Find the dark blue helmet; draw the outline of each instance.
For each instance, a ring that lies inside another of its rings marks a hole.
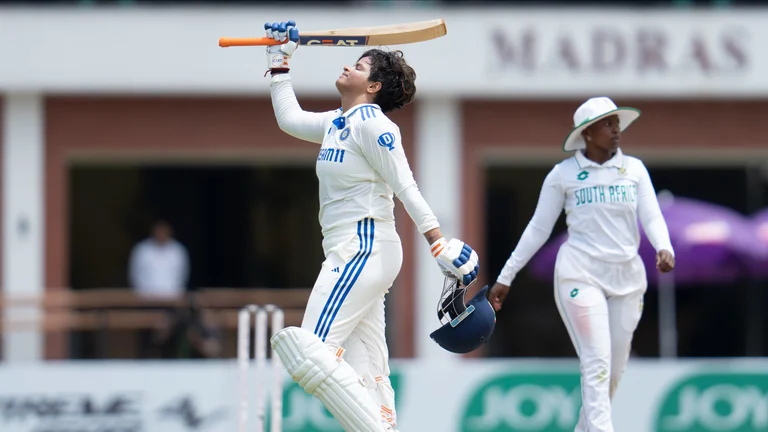
[[[495,311],[486,297],[489,287],[485,285],[466,305],[464,296],[469,286],[462,286],[457,279],[446,278],[440,301],[438,305],[438,318],[443,326],[431,333],[430,337],[443,348],[450,352],[463,354],[476,350],[482,343],[487,343],[494,330],[496,320]]]

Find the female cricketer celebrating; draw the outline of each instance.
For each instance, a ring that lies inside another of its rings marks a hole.
[[[618,108],[609,98],[600,97],[587,100],[574,114],[574,127],[564,142],[563,151],[577,151],[573,156],[555,165],[544,181],[537,206],[533,216],[489,293],[489,299],[496,310],[500,309],[515,276],[548,239],[561,211],[565,209],[569,240],[560,248],[557,258],[554,279],[555,302],[580,360],[582,403],[576,432],[612,432],[611,401],[628,361],[632,337],[640,318],[647,281],[643,263],[638,254],[640,239],[637,221],[639,217],[651,243],[657,251],[656,265],[661,272],[668,272],[674,268],[674,254],[667,229],[647,169],[639,159],[624,155],[619,147],[621,133],[641,114],[634,108]]]
[[[289,327],[274,335],[271,343],[291,375],[305,390],[319,398],[347,431],[393,431],[396,424],[394,393],[389,382],[388,352],[385,336],[384,298],[399,273],[403,257],[402,246],[395,228],[393,196],[397,196],[427,241],[432,253],[444,274],[459,279],[466,285],[476,278],[479,260],[475,251],[458,239],[446,240],[442,235],[436,218],[419,191],[404,152],[399,129],[385,114],[411,102],[415,94],[415,72],[404,60],[400,51],[369,50],[362,54],[354,66],[346,66],[335,84],[341,96],[341,109],[319,113],[306,112],[300,108],[292,87],[287,60],[297,47],[299,35],[294,22],[266,24],[267,35],[283,43],[267,48],[268,66],[271,73],[271,97],[277,121],[282,130],[295,137],[320,144],[316,167],[319,184],[320,214],[325,259],[309,299],[301,328]]]

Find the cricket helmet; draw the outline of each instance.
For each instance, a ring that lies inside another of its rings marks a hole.
[[[461,354],[473,351],[480,347],[483,343],[487,343],[494,330],[496,321],[495,311],[487,298],[488,286],[483,287],[469,302],[465,304],[465,294],[469,286],[462,286],[459,280],[447,277],[444,282],[444,286],[438,307],[438,318],[442,326],[430,334],[431,338],[444,349],[451,352]]]

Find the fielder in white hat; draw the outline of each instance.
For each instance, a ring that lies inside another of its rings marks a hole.
[[[568,228],[568,238],[559,251],[555,265],[554,288],[557,307],[579,358],[582,377],[582,406],[575,432],[613,432],[611,402],[628,361],[633,334],[642,314],[643,300],[647,285],[645,267],[638,253],[640,243],[638,216],[651,243],[657,251],[656,265],[660,272],[670,272],[676,263],[667,228],[648,171],[641,160],[623,154],[620,148],[621,133],[641,115],[635,108],[619,108],[608,97],[596,97],[585,102],[574,112],[574,123],[563,144],[563,151],[575,151],[574,155],[555,165],[544,181],[537,206],[532,218],[489,293],[489,299],[496,310],[500,310],[515,276],[547,241],[561,212],[565,209]]]
[[[620,134],[640,117],[640,111],[634,108],[626,107],[617,107],[613,101],[606,97],[595,97],[582,104],[573,115],[574,126],[567,136],[563,143],[563,151],[587,150],[587,141],[599,147],[590,150],[613,153],[619,148]],[[596,137],[592,143],[592,134],[602,132],[610,135],[610,139],[600,139]],[[613,128],[589,128],[602,120],[602,125],[618,126],[618,131]],[[600,144],[611,144],[608,146],[600,146]]]

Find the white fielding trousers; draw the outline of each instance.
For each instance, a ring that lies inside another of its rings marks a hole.
[[[559,312],[578,355],[580,364],[582,405],[577,426],[575,432],[614,432],[611,414],[611,402],[628,362],[633,335],[642,314],[644,296],[647,286],[646,275],[642,259],[638,256],[626,262],[614,263],[597,260],[565,243],[558,253],[555,270],[554,296]]]

